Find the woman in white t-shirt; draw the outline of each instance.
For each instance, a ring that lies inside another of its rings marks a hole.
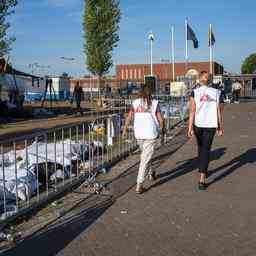
[[[199,172],[200,174],[199,184],[198,186],[200,190],[205,190],[207,186],[206,181],[210,156],[211,147],[216,131],[219,136],[222,136],[224,132],[223,127],[223,108],[219,106],[223,103],[220,91],[208,86],[209,80],[209,75],[206,71],[202,71],[199,78],[200,82],[199,86],[192,91],[190,101],[190,111],[189,124],[188,135],[190,138],[195,135],[198,147]]]
[[[133,101],[131,109],[126,120],[126,123],[123,132],[123,137],[126,137],[127,133],[127,128],[133,118],[134,120],[134,129],[135,137],[137,140],[141,150],[141,159],[137,179],[137,183],[136,192],[140,194],[144,192],[143,184],[145,180],[145,177],[149,174],[150,179],[153,180],[156,178],[155,171],[151,171],[150,164],[153,156],[154,150],[156,143],[156,139],[158,138],[160,130],[163,131],[164,123],[163,117],[162,117],[159,105],[157,100],[152,99],[151,91],[149,87],[143,84],[139,98]]]

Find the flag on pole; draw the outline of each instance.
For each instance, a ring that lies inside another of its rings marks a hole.
[[[209,32],[208,38],[209,36],[208,41],[208,43],[209,47],[213,46],[215,43],[216,42],[214,34],[212,29],[212,25],[211,27],[210,25]]]
[[[194,48],[198,48],[199,47],[199,43],[194,31],[193,30],[189,25],[188,23],[187,26],[187,38],[188,42],[189,40],[193,41]]]

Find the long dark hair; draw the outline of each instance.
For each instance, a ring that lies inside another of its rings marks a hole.
[[[142,98],[145,103],[147,103],[147,106],[150,107],[151,107],[152,101],[152,93],[150,87],[147,85],[143,84],[141,87],[141,91],[140,92],[139,97]]]

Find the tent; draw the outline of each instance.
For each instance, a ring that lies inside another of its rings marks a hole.
[[[24,101],[21,99],[24,99],[25,87],[24,83],[21,83],[19,79],[16,78],[21,77],[31,78],[32,86],[35,84],[39,85],[39,83],[42,78],[37,76],[20,71],[15,69],[9,64],[7,62],[4,58],[0,58],[0,99],[3,101],[10,101],[12,100],[10,98],[12,94],[16,95],[14,97],[18,96],[19,100]]]

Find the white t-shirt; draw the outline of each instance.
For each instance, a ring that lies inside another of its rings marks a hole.
[[[218,107],[220,100],[220,91],[214,88],[213,88],[203,85],[198,88],[193,90],[192,95],[190,96],[194,97],[195,102],[196,106],[195,118],[194,122],[195,126],[202,128],[217,128],[218,126]]]
[[[143,101],[143,99],[135,99],[132,104],[134,113],[134,128],[135,138],[138,139],[155,139],[158,137],[159,131],[159,124],[157,120],[156,113],[158,106],[158,101],[153,99],[150,107],[148,107],[146,102]]]
[[[243,89],[242,88],[241,84],[238,82],[236,82],[232,84],[232,91],[239,90]]]

